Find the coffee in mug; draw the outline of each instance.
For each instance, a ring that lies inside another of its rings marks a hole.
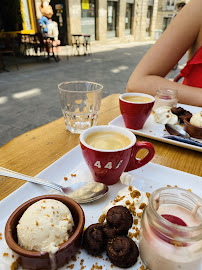
[[[144,96],[140,96],[130,95],[132,96],[127,96],[123,97],[123,99],[129,102],[140,103],[145,103],[152,102],[152,99]]]
[[[136,142],[136,136],[130,131],[125,128],[118,127],[114,126],[99,126],[95,127],[92,127],[84,131],[80,136],[80,144],[83,156],[92,174],[95,181],[97,182],[101,182],[107,185],[112,185],[119,181],[121,174],[125,171],[130,171],[138,168],[143,166],[149,162],[153,157],[155,152],[154,148],[151,143],[147,142]],[[136,155],[139,150],[144,148],[148,150],[147,154],[142,160],[136,159]]]
[[[154,105],[155,99],[153,96],[142,93],[127,93],[120,95],[119,100],[120,110],[126,127],[135,130],[142,129],[151,112]]]
[[[87,136],[85,140],[86,143],[91,146],[98,149],[110,150],[119,149],[123,148],[127,146],[131,143],[130,139],[126,136],[120,133],[114,132],[108,132],[100,131],[98,132],[94,132]]]

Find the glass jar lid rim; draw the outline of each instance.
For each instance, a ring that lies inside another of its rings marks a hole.
[[[195,226],[191,226],[187,227],[188,226],[183,226],[172,223],[164,218],[156,211],[154,201],[155,201],[155,197],[162,191],[170,190],[178,190],[184,192],[189,192],[189,196],[190,195],[190,191],[181,188],[175,187],[166,187],[155,190],[153,193],[152,193],[149,199],[149,203],[151,207],[152,211],[156,218],[158,218],[161,222],[162,224],[170,227],[175,229],[179,229],[185,232],[202,230],[202,221],[199,225]],[[200,209],[202,206],[202,199],[197,195],[193,193],[191,193],[195,199],[199,200],[200,202]]]

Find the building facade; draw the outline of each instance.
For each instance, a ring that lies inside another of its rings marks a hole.
[[[63,36],[64,42],[62,43],[71,44],[71,35],[80,33],[91,34],[91,40],[101,43],[114,42],[112,41],[121,42],[142,41],[149,40],[153,40],[155,36],[156,22],[159,0],[80,0],[51,0],[50,3],[53,9],[55,17],[52,19],[58,22],[59,31]],[[41,0],[35,0],[37,20],[40,16],[39,7]]]
[[[50,4],[52,7],[54,13],[51,20],[58,22],[59,36],[62,45],[71,44],[72,38],[72,34],[78,34],[82,33],[91,35],[91,41],[95,41],[103,44],[113,42],[128,42],[153,40],[157,39],[162,32],[167,28],[176,10],[176,0],[50,0]],[[35,33],[41,30],[37,22],[42,16],[38,7],[41,5],[41,0],[3,0],[4,8],[8,7],[9,11],[13,6],[14,14],[18,4],[18,8],[22,13],[22,19],[18,24],[18,28],[14,30],[16,23],[12,15],[13,23],[12,25],[11,20],[7,11],[6,14],[0,12],[0,32],[3,33],[7,32],[18,33]],[[16,7],[13,5],[14,1],[16,2]],[[19,15],[17,19],[19,20]]]

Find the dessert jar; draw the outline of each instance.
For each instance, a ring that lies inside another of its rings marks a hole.
[[[144,210],[141,222],[140,241],[139,245],[141,258],[150,270],[177,270],[181,269],[186,270],[201,270],[202,264],[202,199],[191,192],[183,189],[169,187],[171,188],[162,188],[155,191],[150,196],[148,205]]]
[[[157,89],[155,97],[155,102],[153,107],[153,111],[154,111],[158,108],[163,106],[167,106],[171,108],[173,107],[177,107],[178,97],[178,91],[175,89],[160,87],[161,88]]]

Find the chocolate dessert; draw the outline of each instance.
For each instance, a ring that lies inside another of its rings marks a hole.
[[[125,207],[121,206],[114,206],[108,210],[106,217],[107,223],[108,223],[110,227],[115,228],[117,232],[117,234],[127,234],[129,229],[132,227],[133,219],[132,215],[129,210]]]
[[[104,225],[99,223],[97,223],[89,226],[85,231],[83,237],[83,248],[86,249],[89,254],[95,255],[99,255],[105,250],[106,246],[106,239],[105,235],[103,231]]]
[[[184,122],[184,120],[186,116],[190,116],[191,118],[192,114],[188,111],[187,111],[181,107],[173,107],[171,110],[172,113],[178,116],[178,118],[181,124],[185,123]]]
[[[112,239],[116,237],[117,235],[117,230],[113,227],[112,227],[108,224],[106,223],[104,226],[103,231],[107,239]]]
[[[139,255],[139,251],[137,246],[133,240],[126,236],[118,236],[107,243],[107,254],[111,262],[115,265],[121,268],[128,268],[135,264]]]

